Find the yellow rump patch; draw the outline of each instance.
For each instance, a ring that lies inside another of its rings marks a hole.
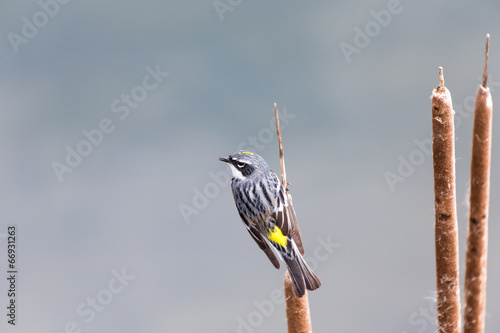
[[[283,235],[281,229],[275,226],[267,232],[267,237],[269,240],[278,244],[286,249],[287,247],[287,237]]]
[[[243,151],[240,153],[250,155],[254,155],[254,154],[250,152]]]

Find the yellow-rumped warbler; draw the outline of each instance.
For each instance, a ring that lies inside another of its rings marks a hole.
[[[308,266],[303,257],[304,253],[299,227],[293,207],[287,196],[286,191],[276,174],[270,169],[264,159],[259,155],[245,151],[239,151],[225,158],[220,158],[220,160],[229,164],[233,175],[231,186],[234,200],[240,216],[252,237],[266,254],[276,268],[280,267],[279,261],[268,244],[272,244],[278,254],[286,264],[293,284],[294,293],[298,297],[302,297],[306,290],[314,290],[320,287],[321,283],[319,279]]]

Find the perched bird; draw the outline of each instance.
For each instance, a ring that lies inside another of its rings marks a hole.
[[[292,280],[294,292],[297,297],[302,297],[306,290],[314,290],[320,287],[321,282],[309,267],[303,257],[304,253],[299,227],[294,210],[285,190],[278,177],[268,166],[264,159],[259,155],[245,151],[239,151],[225,158],[220,158],[220,160],[229,164],[233,175],[231,186],[233,196],[237,209],[251,236],[265,253],[274,266],[278,269],[280,265],[278,260],[270,245],[274,248],[286,265]]]

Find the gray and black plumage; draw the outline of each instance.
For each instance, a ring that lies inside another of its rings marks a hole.
[[[240,216],[252,237],[264,252],[275,267],[280,269],[280,264],[270,245],[274,248],[276,252],[286,265],[292,280],[294,292],[297,297],[301,297],[305,294],[305,290],[314,290],[320,287],[321,283],[319,279],[309,267],[303,257],[304,253],[299,227],[293,206],[288,199],[287,194],[278,177],[268,166],[264,159],[259,155],[245,151],[239,151],[225,158],[220,158],[221,161],[228,163],[231,168],[233,176],[231,183],[231,187],[235,203]]]

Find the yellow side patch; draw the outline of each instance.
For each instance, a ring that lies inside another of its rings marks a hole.
[[[283,235],[282,230],[275,226],[267,232],[267,238],[271,241],[276,243],[286,249],[287,247],[287,237]]]
[[[250,155],[254,155],[254,154],[250,152],[243,151],[240,153]]]

